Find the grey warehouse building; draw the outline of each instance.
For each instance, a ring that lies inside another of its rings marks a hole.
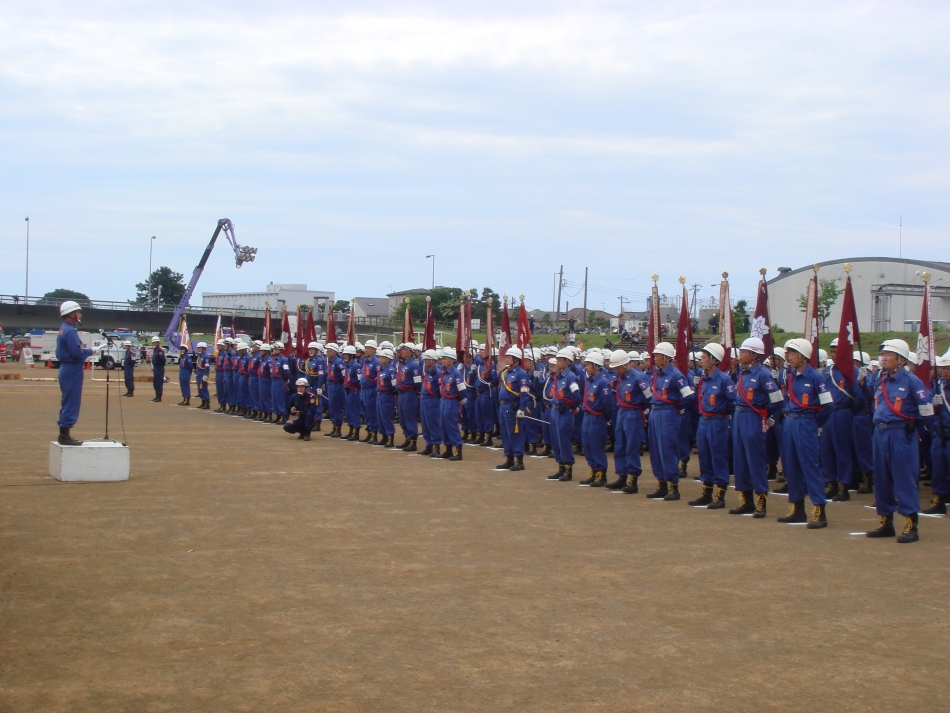
[[[316,305],[318,310],[324,311],[326,301],[335,302],[335,293],[329,291],[309,290],[306,284],[281,284],[269,283],[263,292],[224,293],[202,292],[202,307],[225,311],[245,309],[264,310],[266,301],[273,310],[281,310],[285,305],[289,314],[296,314],[298,305]]]

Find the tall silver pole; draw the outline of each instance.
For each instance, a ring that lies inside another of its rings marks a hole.
[[[430,258],[432,259],[432,274],[431,289],[434,290],[434,285],[435,263],[435,254],[431,254],[426,256],[427,259]]]
[[[150,239],[150,247],[149,270],[147,284],[148,293],[147,296],[146,306],[147,308],[152,299],[151,285],[152,267],[152,251],[153,243],[156,238],[157,237],[153,235]]]
[[[25,303],[29,304],[29,251],[30,229],[30,218],[27,216],[25,220],[27,224],[26,257],[26,266]]]

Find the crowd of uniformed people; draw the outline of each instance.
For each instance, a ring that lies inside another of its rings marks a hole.
[[[817,369],[810,365],[812,343],[794,338],[768,355],[761,339],[749,338],[731,352],[731,368],[723,372],[724,347],[713,342],[690,354],[686,374],[675,367],[675,346],[662,341],[651,354],[575,347],[507,348],[500,354],[474,342],[460,358],[453,347],[425,350],[413,343],[368,342],[349,345],[311,341],[304,357],[289,356],[291,345],[225,338],[217,343],[213,369],[218,412],[276,425],[306,441],[328,421],[326,436],[455,461],[462,461],[464,445],[502,448],[505,459],[497,470],[523,471],[525,455],[552,458],[558,466],[547,480],[571,483],[578,457],[588,468],[579,485],[638,494],[642,455],[647,451],[656,485],[646,498],[680,501],[679,482],[695,449],[702,492],[689,506],[724,510],[732,477],[738,500],[728,513],[766,518],[769,493],[787,494],[790,506],[779,522],[804,524],[809,530],[828,527],[827,501],[849,501],[851,491],[874,495],[881,524],[866,534],[910,543],[918,539],[919,483],[932,480],[933,502],[926,514],[945,514],[950,488],[950,410],[945,397],[950,369],[950,353],[936,359],[938,376],[931,390],[912,372],[915,356],[901,339],[883,343],[878,360],[854,351],[852,379],[845,379],[833,361],[838,340],[832,341],[830,356],[821,350]],[[204,341],[180,359],[181,406],[190,404],[193,372],[202,409],[210,410],[211,353]],[[905,519],[899,536],[894,525],[895,513]],[[609,454],[613,456],[615,478],[608,478]]]

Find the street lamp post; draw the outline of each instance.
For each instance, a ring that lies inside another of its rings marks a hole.
[[[150,248],[149,269],[147,285],[148,285],[148,292],[146,306],[151,302],[152,298],[151,286],[152,266],[152,249],[154,241],[157,237],[153,235],[150,240]]]
[[[28,304],[29,300],[29,249],[30,227],[30,218],[27,216],[25,220],[27,224],[26,245],[26,278],[25,291],[26,291],[24,303]]]
[[[435,254],[431,254],[426,256],[427,259],[432,258],[432,276],[431,287],[434,291],[434,285],[435,263]]]

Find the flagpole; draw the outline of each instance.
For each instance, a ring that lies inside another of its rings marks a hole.
[[[864,355],[861,343],[860,329],[858,329],[858,335],[857,339],[858,351],[862,367],[865,367],[864,360]],[[844,267],[847,277],[847,282],[850,283],[850,273],[854,267],[849,263],[845,263]],[[839,341],[839,349],[840,347],[840,339]]]

